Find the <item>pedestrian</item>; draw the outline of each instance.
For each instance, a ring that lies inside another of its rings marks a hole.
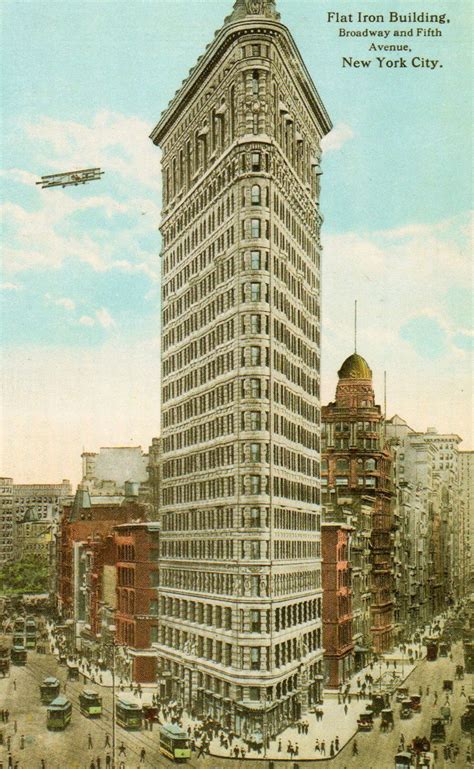
[[[320,740],[316,739],[314,750],[314,751],[318,753],[320,752],[320,748],[319,741]]]
[[[111,765],[111,758],[110,754],[107,753],[106,756],[106,769],[110,769]]]
[[[331,741],[330,746],[330,757],[333,758],[335,754],[335,752],[334,741]]]
[[[96,766],[94,760],[91,760],[90,767],[90,769],[96,769]]]
[[[339,744],[340,746],[339,738],[337,735],[335,738],[335,751],[338,752],[339,750]]]
[[[24,735],[21,735],[20,740],[20,749],[24,749],[25,743],[25,739]]]
[[[353,746],[352,749],[352,755],[354,756],[358,755],[358,749],[357,740],[354,740]]]
[[[42,758],[41,761],[41,769],[46,769],[46,763],[44,758]]]
[[[325,742],[323,739],[320,744],[320,751],[323,756],[327,755],[326,754],[325,746]]]
[[[92,749],[93,747],[93,743],[92,738],[90,732],[88,735],[88,749]]]
[[[13,688],[15,692],[16,690],[16,681],[14,678],[13,683]]]
[[[346,703],[344,706],[344,712],[346,716],[348,711],[348,706]]]
[[[140,763],[144,763],[145,762],[146,752],[144,747],[143,747],[140,752]]]
[[[101,761],[100,757],[97,757],[96,760],[96,765],[97,769],[101,769]]]
[[[105,740],[104,749],[111,746],[110,741],[110,737],[108,733],[107,733],[105,737]]]
[[[298,743],[295,743],[294,750],[294,755],[297,756],[298,756],[299,752],[299,747]]]
[[[281,739],[278,740],[277,752],[281,752],[282,748],[282,746]],[[238,751],[238,748],[237,749]]]

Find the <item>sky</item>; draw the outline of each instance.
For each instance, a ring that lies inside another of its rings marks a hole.
[[[13,476],[16,482],[56,482],[63,478],[80,480],[80,452],[110,445],[148,445],[159,432],[160,392],[160,151],[147,138],[168,103],[233,6],[231,0],[4,0],[1,36],[2,112],[2,314],[1,319],[2,433],[1,475]],[[338,6],[318,0],[276,0],[283,22],[289,27],[335,126],[324,142],[321,208],[324,215],[322,293],[322,404],[333,399],[340,364],[353,350],[353,305],[358,300],[358,351],[372,367],[377,400],[383,404],[383,372],[387,371],[387,413],[399,413],[417,431],[435,425],[439,432],[455,432],[465,440],[461,448],[472,449],[472,244],[470,239],[472,199],[472,57],[472,3],[468,0],[430,1],[429,14],[447,13],[449,24],[388,24],[388,12],[427,11],[424,3],[346,1]],[[41,190],[35,183],[42,174],[99,166],[105,171],[101,181],[78,187]],[[442,37],[389,38],[341,37],[339,31],[411,29],[440,28]],[[384,23],[334,23],[327,14],[339,8],[341,13],[384,14]],[[409,44],[410,53],[368,52],[371,42]],[[407,67],[379,67],[375,56],[406,59]],[[368,67],[342,66],[344,57],[372,61]],[[438,65],[413,68],[410,63],[414,55]]]

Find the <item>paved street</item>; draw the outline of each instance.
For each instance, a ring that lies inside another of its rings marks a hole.
[[[12,666],[10,678],[0,680],[0,703],[10,711],[9,724],[3,727],[5,736],[10,738],[13,760],[18,762],[18,769],[41,769],[41,759],[45,760],[46,769],[90,769],[91,761],[100,758],[100,769],[106,766],[105,736],[111,733],[111,692],[109,687],[102,687],[104,713],[100,720],[87,720],[79,713],[78,696],[84,683],[66,681],[66,670],[50,655],[39,655],[30,651],[26,668]],[[393,769],[393,757],[398,747],[401,731],[407,743],[417,736],[429,736],[431,717],[439,714],[439,707],[445,703],[446,697],[442,692],[443,679],[454,679],[454,665],[461,660],[461,645],[457,644],[453,649],[453,660],[442,658],[434,662],[421,661],[410,675],[407,684],[412,692],[417,692],[421,685],[424,694],[421,713],[400,723],[399,706],[395,705],[395,729],[387,734],[380,732],[378,718],[372,733],[358,733],[356,737],[359,754],[352,756],[353,739],[347,733],[346,718],[353,723],[356,711],[364,708],[363,703],[354,702],[350,704],[351,713],[344,715],[343,705],[338,705],[336,697],[324,705],[325,716],[322,724],[313,723],[314,716],[310,718],[309,735],[299,735],[296,729],[286,731],[282,746],[281,759],[287,758],[286,749],[287,736],[291,733],[293,744],[299,743],[299,754],[295,761],[301,763],[306,758],[312,759],[311,763],[319,769]],[[50,732],[45,728],[46,708],[39,702],[39,684],[46,675],[57,675],[73,704],[73,714],[71,723],[65,732]],[[155,725],[154,732],[126,732],[117,727],[117,746],[123,741],[126,747],[126,756],[121,758],[126,769],[146,768],[172,765],[158,752],[157,743],[158,732]],[[467,695],[474,692],[473,676],[469,675],[462,681],[454,681],[454,694],[449,698],[454,719],[447,729],[447,740],[459,744],[460,750],[457,760],[444,762],[442,745],[438,744],[439,757],[435,769],[466,769],[465,757],[469,741],[460,729],[460,717],[465,701],[461,694],[462,685]],[[192,768],[212,769],[261,767],[264,762],[251,755],[243,761],[236,761],[228,758],[208,756],[198,759],[194,756],[188,765]],[[314,750],[315,739],[322,736],[326,742],[326,756],[329,752],[329,742],[337,732],[341,734],[341,745],[347,741],[342,735],[347,734],[348,742],[334,759],[319,759]],[[278,763],[282,768],[292,767],[294,762],[280,759]],[[140,765],[139,756],[142,746],[146,751],[146,760]],[[3,768],[7,767],[6,744],[2,750]],[[268,757],[273,757],[277,744],[272,743]],[[89,733],[93,744],[92,750],[88,746]],[[24,735],[24,749],[20,747]],[[431,692],[426,695],[427,685]]]

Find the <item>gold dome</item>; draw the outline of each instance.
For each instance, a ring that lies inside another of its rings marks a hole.
[[[355,379],[372,380],[372,372],[365,359],[356,353],[354,353],[344,361],[338,373],[339,379]]]

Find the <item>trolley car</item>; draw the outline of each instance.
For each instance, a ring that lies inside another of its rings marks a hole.
[[[20,666],[21,665],[26,665],[27,659],[27,651],[25,647],[18,645],[14,645],[11,650],[11,660],[12,664]]]
[[[177,762],[185,762],[190,758],[191,752],[187,735],[180,727],[174,724],[164,724],[160,726],[160,752],[169,758]]]
[[[116,704],[116,717],[117,723],[125,729],[130,730],[141,730],[142,726],[142,719],[143,715],[141,706],[131,698],[124,695],[119,695]]]
[[[91,718],[96,718],[101,716],[102,710],[102,698],[97,691],[86,687],[79,695],[79,701],[81,713],[85,716]]]
[[[54,677],[46,677],[40,685],[40,695],[41,703],[48,705],[54,701],[59,695],[60,691],[60,683],[58,679]]]
[[[59,696],[50,703],[47,709],[47,718],[46,725],[49,730],[64,730],[71,721],[72,705],[68,699],[62,696]]]

